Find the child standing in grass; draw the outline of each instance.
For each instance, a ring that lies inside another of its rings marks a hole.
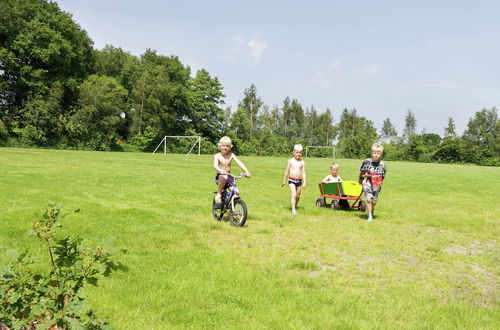
[[[360,182],[362,185],[366,200],[368,213],[368,222],[372,222],[374,209],[378,199],[378,196],[381,190],[382,182],[385,177],[387,170],[385,164],[381,159],[383,152],[383,146],[374,142],[371,149],[371,158],[364,160],[360,167]]]
[[[324,183],[341,182],[343,181],[339,175],[338,176],[339,169],[339,165],[335,163],[330,164],[330,168],[331,174],[326,177],[321,181]]]
[[[231,164],[233,159],[239,167],[245,172],[245,176],[249,178],[252,176],[246,167],[231,151],[232,146],[232,142],[230,138],[224,135],[219,141],[218,145],[220,152],[214,155],[214,159],[213,164],[214,168],[217,172],[215,179],[215,181],[218,186],[217,193],[215,199],[216,203],[221,203],[221,197],[222,191],[226,185],[230,186],[234,186],[234,178],[229,175],[231,171]]]
[[[306,175],[305,162],[302,158],[302,152],[303,148],[301,144],[295,144],[293,152],[294,157],[288,160],[281,186],[286,186],[286,181],[288,178],[288,183],[291,193],[291,211],[292,215],[298,215],[296,209],[299,199],[300,201],[301,190],[306,187]]]

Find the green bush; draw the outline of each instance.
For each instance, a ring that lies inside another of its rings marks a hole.
[[[12,329],[44,329],[57,327],[63,329],[107,329],[108,325],[106,321],[97,317],[94,310],[84,304],[82,289],[85,283],[96,285],[100,276],[107,276],[113,271],[124,268],[118,261],[114,260],[115,252],[109,251],[105,248],[86,249],[80,248],[81,238],[74,239],[69,237],[57,238],[57,232],[61,225],[60,221],[67,215],[62,213],[61,206],[50,202],[41,220],[33,223],[29,233],[38,238],[45,247],[50,260],[49,271],[45,272],[37,270],[44,267],[35,266],[28,252],[9,251],[9,256],[16,258],[10,265],[4,266],[0,269],[0,319]]]

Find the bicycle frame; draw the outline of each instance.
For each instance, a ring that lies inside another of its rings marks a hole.
[[[230,185],[226,185],[223,190],[221,195],[221,199],[222,203],[217,204],[214,197],[212,209],[213,215],[219,222],[227,211],[229,214],[229,220],[232,225],[240,227],[244,225],[246,221],[247,215],[247,208],[245,203],[240,197],[238,188],[236,184],[236,180]],[[243,172],[238,176],[227,174],[236,179],[237,179],[245,176]]]
[[[225,207],[224,206],[223,213],[231,204],[231,209],[233,212],[235,211],[234,206],[234,200],[239,197],[239,193],[238,188],[236,183],[236,179],[238,179],[244,177],[244,173],[242,173],[238,176],[236,176],[229,174],[228,175],[232,176],[235,180],[234,185],[229,187],[230,188],[229,192],[226,191],[226,197],[224,203],[223,203]],[[223,189],[226,190],[227,190],[228,189]]]

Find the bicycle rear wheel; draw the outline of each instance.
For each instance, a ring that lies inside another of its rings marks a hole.
[[[243,226],[245,223],[247,219],[247,209],[246,205],[244,201],[240,199],[235,199],[234,202],[234,211],[232,210],[230,211],[229,216],[229,220],[233,226]]]

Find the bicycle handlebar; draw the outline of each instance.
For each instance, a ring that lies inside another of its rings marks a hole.
[[[227,173],[227,175],[231,176],[235,179],[241,178],[246,176],[245,174],[247,173],[240,173],[240,175],[236,176],[230,173]]]

